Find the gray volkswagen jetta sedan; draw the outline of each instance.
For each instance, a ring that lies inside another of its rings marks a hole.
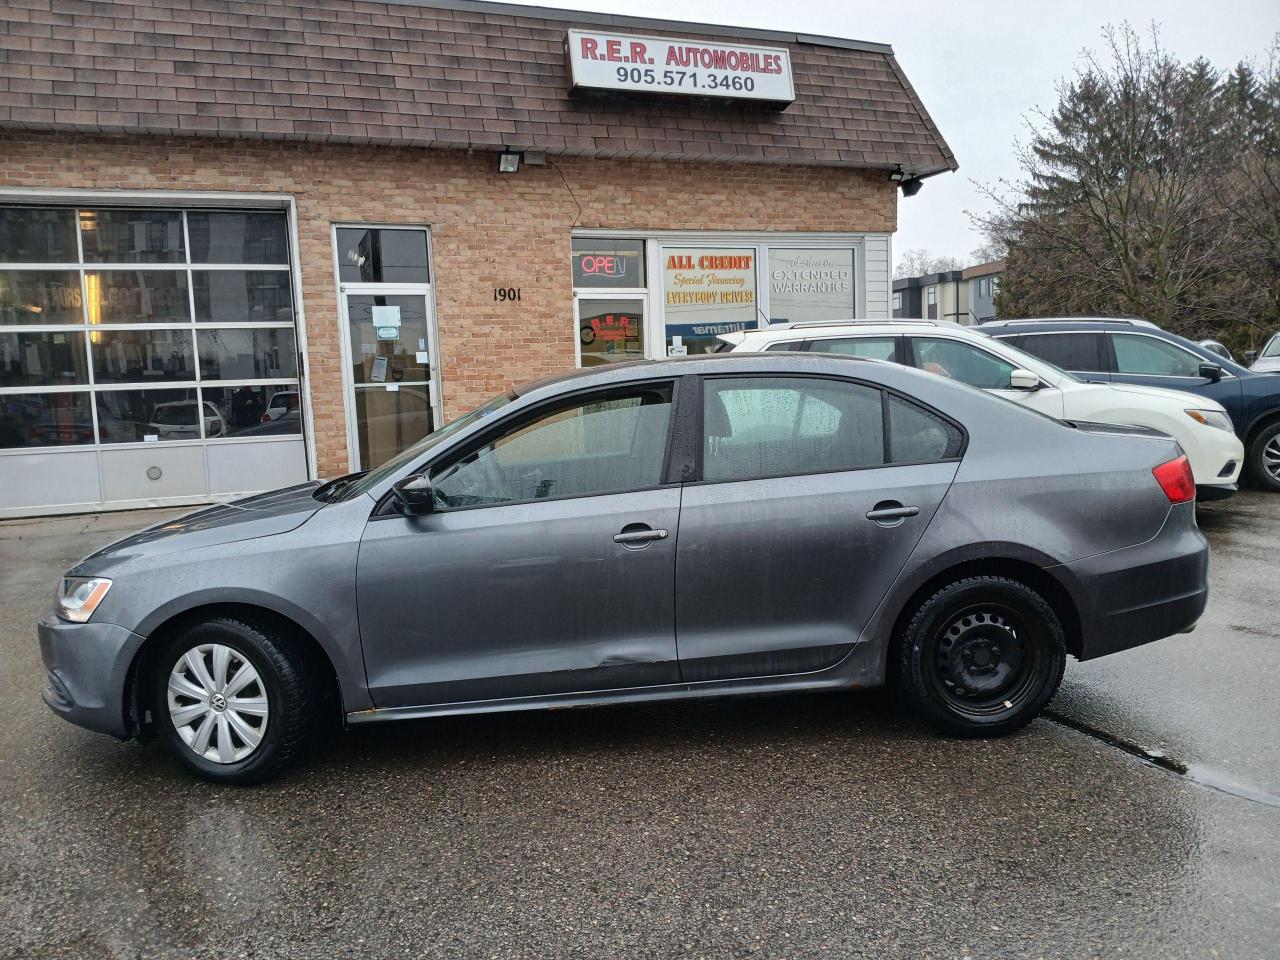
[[[319,724],[694,697],[876,687],[891,677],[908,701],[941,731],[959,736],[1004,734],[1028,723],[1056,692],[1067,653],[1085,660],[1189,630],[1206,606],[1208,550],[1195,522],[1194,483],[1185,457],[1172,439],[1143,429],[1062,422],[950,380],[889,363],[776,352],[612,365],[518,387],[446,426],[376,470],[263,494],[154,526],[88,556],[65,575],[54,608],[38,625],[50,707],[72,722],[119,737],[159,735],[192,771],[211,780],[242,783],[263,779],[295,758]]]

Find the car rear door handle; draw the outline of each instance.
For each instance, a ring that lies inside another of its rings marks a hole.
[[[642,545],[653,541],[666,539],[669,532],[665,529],[644,528],[640,529],[629,527],[613,536],[613,542],[627,546]]]
[[[917,516],[920,511],[918,506],[906,506],[896,501],[884,501],[876,504],[874,508],[866,514],[867,519],[880,523],[896,521],[901,521],[906,518]]]

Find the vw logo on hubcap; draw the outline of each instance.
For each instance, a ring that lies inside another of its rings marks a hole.
[[[210,706],[214,711],[221,712],[225,710],[227,702],[223,694],[219,693],[214,693],[210,699]]]

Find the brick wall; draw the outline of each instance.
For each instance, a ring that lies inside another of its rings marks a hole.
[[[347,456],[339,322],[330,227],[335,222],[424,225],[432,230],[445,417],[452,418],[514,382],[563,371],[574,363],[569,232],[574,228],[884,232],[896,227],[896,191],[882,173],[840,168],[810,168],[562,157],[543,167],[523,166],[516,175],[499,175],[495,153],[199,139],[121,138],[0,133],[0,187],[284,192],[296,197],[301,272],[318,461],[321,476],[347,471]],[[495,286],[520,286],[523,298],[518,307],[492,301]]]

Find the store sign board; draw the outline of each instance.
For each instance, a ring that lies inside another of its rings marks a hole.
[[[668,248],[662,251],[664,267],[664,305],[668,336],[674,330],[684,335],[699,336],[756,327],[757,319],[755,250],[751,248]]]
[[[567,34],[566,49],[572,89],[757,101],[785,105],[795,101],[791,62],[788,49],[740,44],[709,43],[701,40],[664,38],[571,30]]]

